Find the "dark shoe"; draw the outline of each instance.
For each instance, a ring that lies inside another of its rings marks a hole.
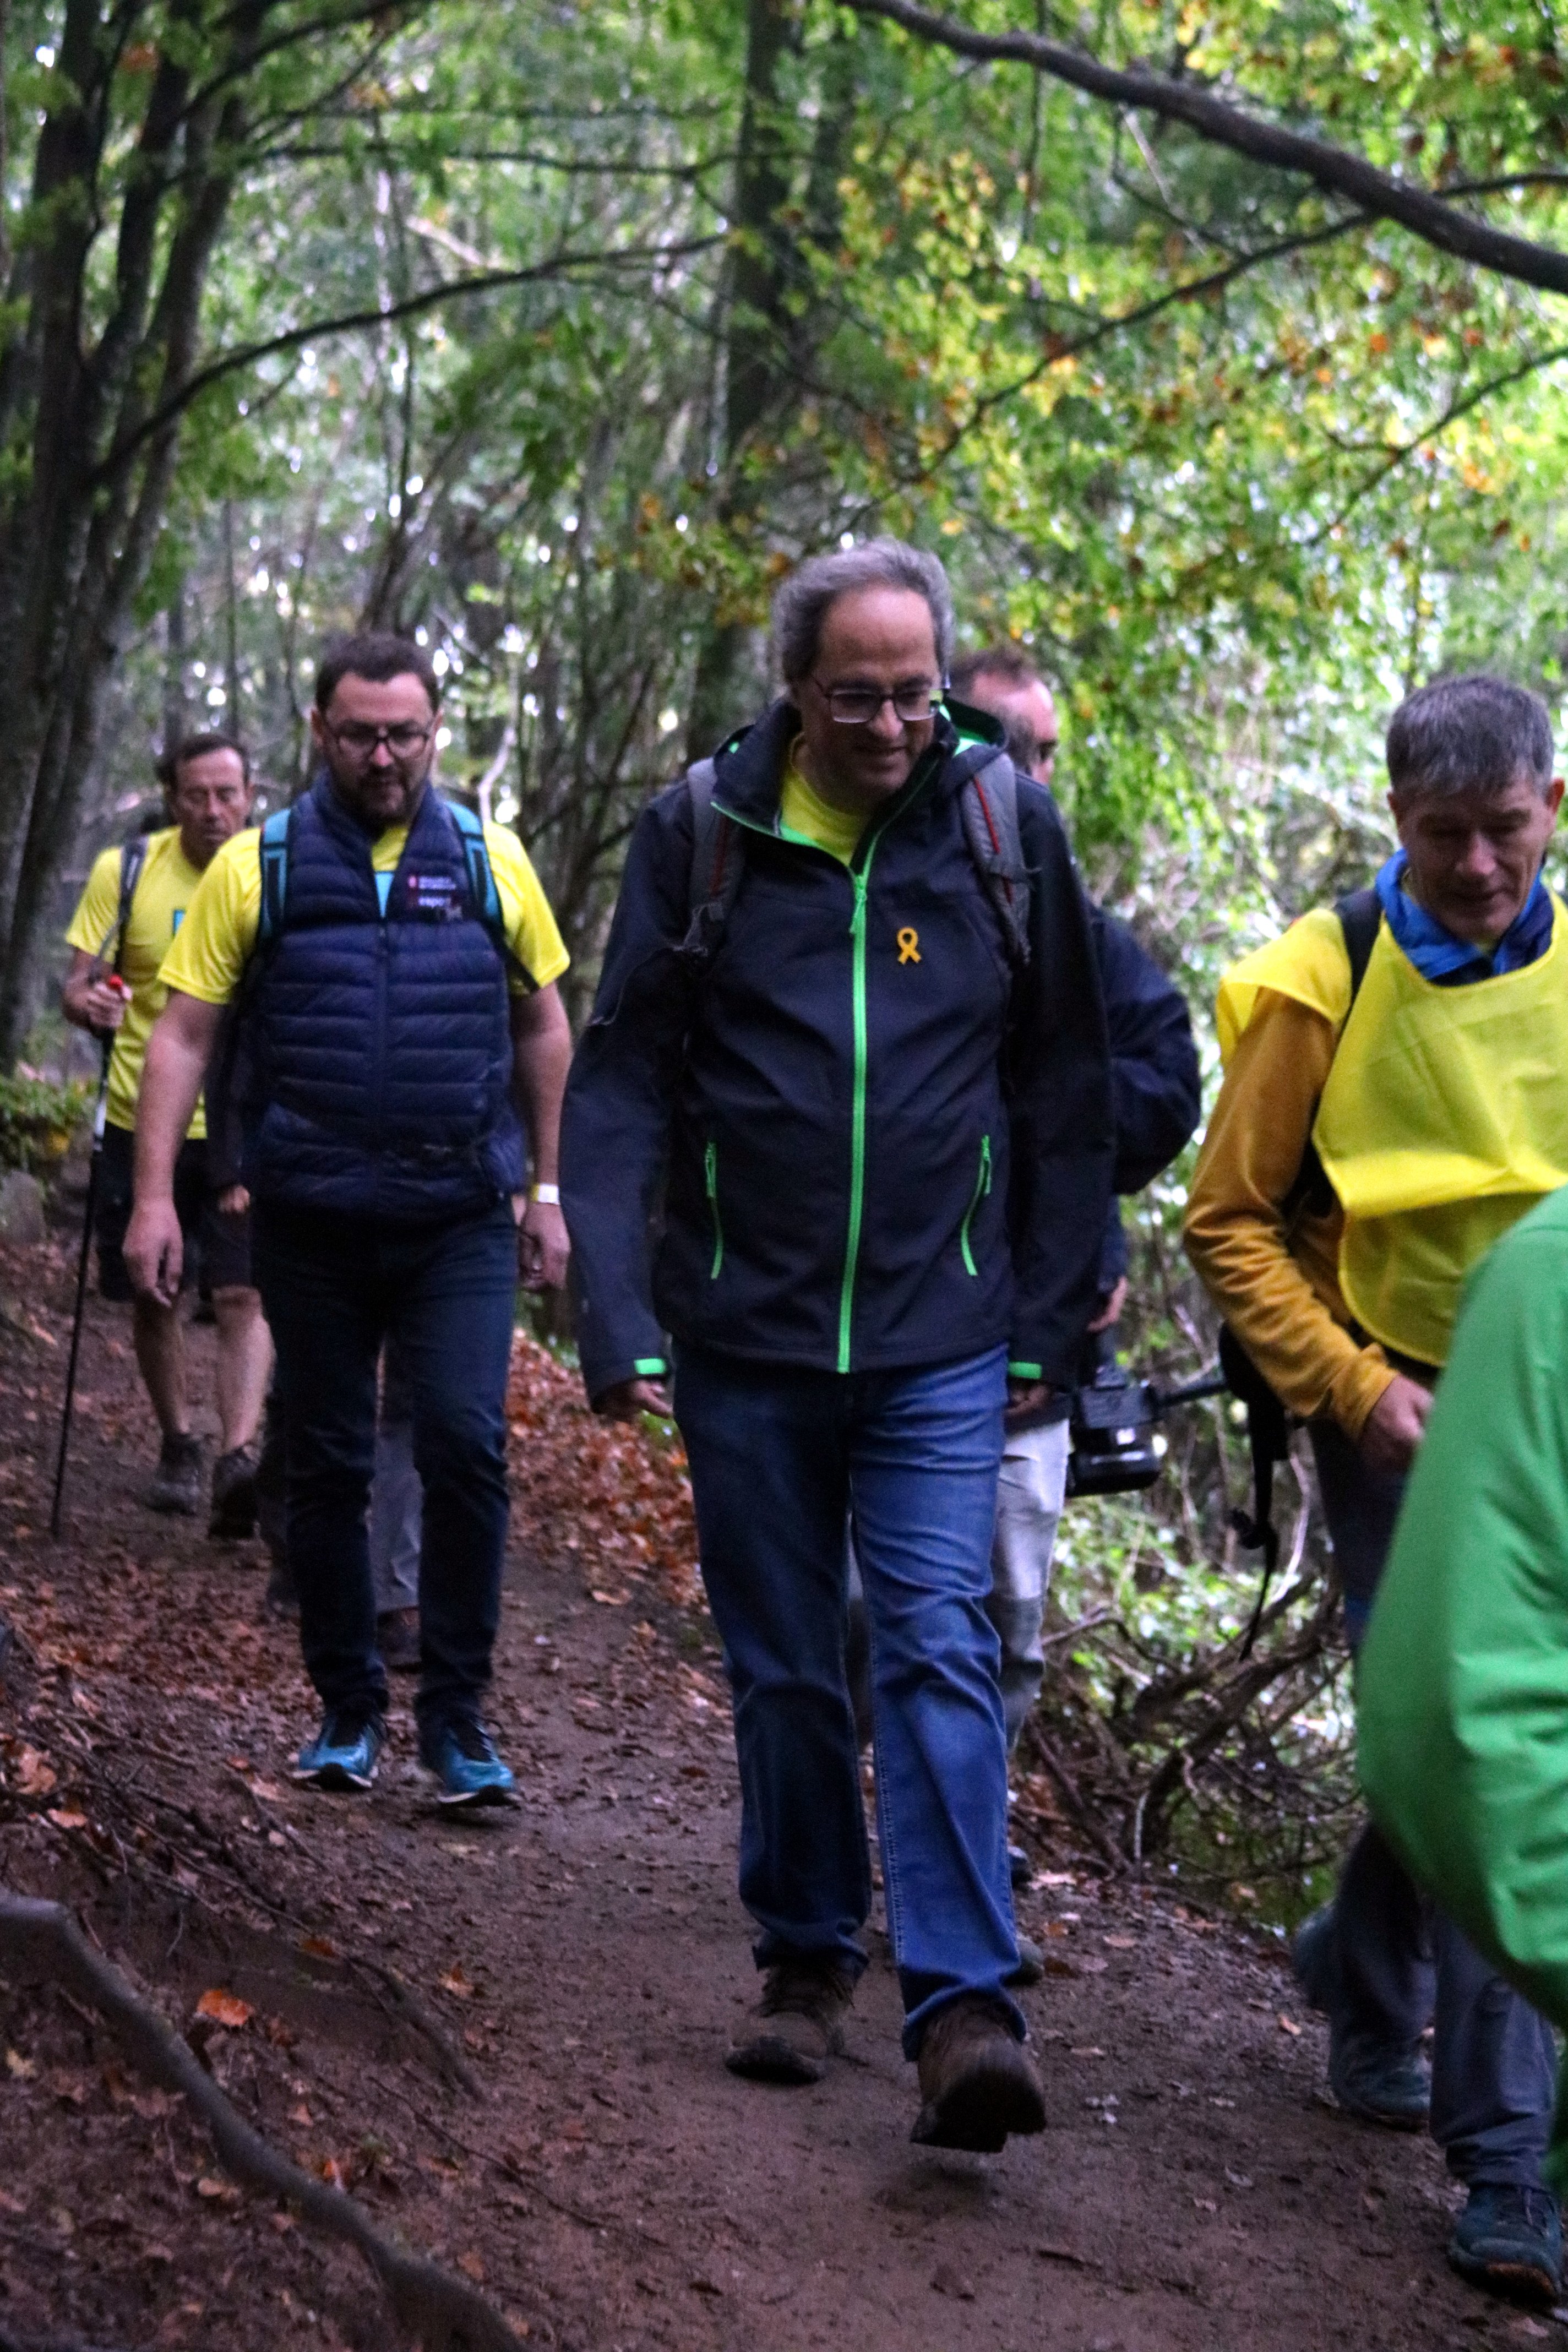
[[[286,1559],[275,1557],[263,1603],[265,1613],[270,1617],[280,1619],[299,1618],[300,1611],[298,1593]]]
[[[301,1748],[293,1769],[293,1780],[331,1791],[368,1790],[374,1783],[379,1754],[385,1736],[379,1717],[365,1718],[329,1710],[318,1737]]]
[[[1343,2026],[1336,2015],[1333,1909],[1331,1904],[1310,1916],[1296,1934],[1291,1953],[1294,1973],[1308,2005],[1328,2017],[1330,2024],[1329,2082],[1337,2103],[1350,2115],[1385,2128],[1415,2132],[1426,2126],[1430,2109],[1430,2074],[1417,2045],[1388,2042]]]
[[[1556,2302],[1561,2288],[1563,2244],[1561,2218],[1557,2200],[1545,2189],[1481,2184],[1473,2188],[1447,2249],[1450,2263],[1464,2277],[1499,2294],[1540,2307],[1549,2307]]]
[[[389,1672],[416,1673],[421,1665],[420,1621],[417,1607],[407,1607],[383,1612],[376,1619],[376,1645],[384,1664]]]
[[[219,1455],[213,1469],[208,1538],[219,1540],[246,1540],[254,1533],[257,1521],[257,1457],[252,1446],[240,1446]]]
[[[963,1995],[938,2012],[921,2040],[918,2062],[922,2105],[910,2138],[923,2145],[987,2153],[999,2152],[1009,2135],[1042,2132],[1046,2119],[1043,2089],[1037,2069],[1003,2011],[984,1996]]]
[[[1018,1957],[1017,1966],[1005,1980],[1009,1987],[1031,1987],[1039,1984],[1045,1977],[1045,1960],[1042,1948],[1037,1943],[1020,1933],[1016,1936]]]
[[[855,1985],[849,1974],[831,1960],[803,1956],[775,1963],[765,1973],[762,1996],[747,2028],[733,2042],[724,2062],[730,2071],[748,2079],[794,2086],[814,2083],[823,2078],[828,2059],[843,2052],[845,2021],[853,2002]]]
[[[437,1801],[444,1806],[475,1807],[515,1803],[515,1778],[497,1752],[487,1730],[475,1719],[464,1719],[444,1727],[434,1734],[422,1759],[441,1783]]]
[[[202,1507],[203,1449],[200,1440],[192,1434],[163,1437],[157,1469],[143,1498],[147,1507],[159,1512],[195,1517]]]
[[[1033,1874],[1033,1864],[1027,1853],[1020,1846],[1010,1844],[1005,1851],[1011,1885],[1016,1888],[1026,1888]]]

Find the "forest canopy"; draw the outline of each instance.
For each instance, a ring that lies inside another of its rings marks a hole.
[[[0,1024],[13,1057],[37,1009],[63,901],[90,851],[151,800],[153,749],[178,727],[221,720],[251,739],[275,796],[304,776],[312,655],[324,633],[363,620],[422,632],[447,680],[443,772],[522,831],[588,982],[628,827],[647,792],[752,713],[767,689],[761,631],[772,583],[805,551],[884,529],[942,551],[970,637],[1011,632],[1057,685],[1064,722],[1060,787],[1089,869],[1169,962],[1205,976],[1241,933],[1367,867],[1380,830],[1380,723],[1400,691],[1442,665],[1488,664],[1559,692],[1563,320],[1558,297],[1157,108],[1097,95],[1020,58],[962,55],[924,9],[774,0],[720,5],[353,5],[353,0],[72,0],[4,7],[5,331],[0,394],[7,709],[0,737]],[[975,0],[957,31],[1066,55],[1320,146],[1510,245],[1563,261],[1568,98],[1552,11],[1511,5],[1184,5],[1079,11],[1034,0]]]

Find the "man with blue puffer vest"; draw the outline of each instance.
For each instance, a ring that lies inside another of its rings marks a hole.
[[[852,1513],[872,1633],[880,1848],[889,1925],[921,2096],[918,2140],[984,2151],[1044,2125],[1042,2091],[1006,1982],[1018,1964],[1006,1856],[1006,1777],[997,1640],[985,1612],[1005,1407],[1068,1384],[1095,1294],[1113,1156],[1105,1024],[1085,904],[1049,793],[1012,771],[994,721],[942,701],[953,634],[951,593],[936,559],[882,540],[804,563],[778,593],[773,619],[783,698],[647,809],[634,835],[593,1020],[577,1051],[563,1120],[563,1194],[579,1275],[581,1356],[588,1394],[601,1412],[668,1411],[667,1371],[691,1469],[703,1579],[729,1661],[742,1791],[740,1892],[758,1927],[763,1995],[727,2062],[752,2080],[814,2082],[843,2043],[872,1888],[845,1660],[846,1519]]]

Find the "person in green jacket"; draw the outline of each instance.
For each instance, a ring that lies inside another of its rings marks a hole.
[[[1417,1882],[1545,2019],[1568,2029],[1568,1187],[1550,1196],[1499,1242],[1468,1281],[1450,1354],[1410,1480],[1358,1665],[1357,1703],[1360,1779],[1376,1821]],[[1568,2185],[1568,2087],[1562,2074],[1545,2177],[1559,2195]]]

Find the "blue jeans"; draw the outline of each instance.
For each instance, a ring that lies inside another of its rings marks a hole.
[[[872,1892],[856,1738],[846,1672],[846,1520],[852,1512],[870,1628],[879,1838],[889,1924],[905,2005],[904,2052],[912,2058],[931,2016],[961,1994],[980,1993],[1000,2003],[1021,2040],[1024,2020],[1003,1988],[1017,1959],[1006,1856],[1006,1772],[997,1639],[986,1613],[1005,1381],[1005,1349],[931,1368],[847,1376],[750,1361],[687,1346],[678,1350],[674,1402],[690,1466],[704,1583],[727,1655],[742,1789],[740,1896],[762,1931],[754,1950],[759,1968],[800,1953],[824,1957],[858,1977],[867,1959],[858,1939]]]
[[[418,1583],[423,1669],[416,1710],[425,1753],[442,1726],[475,1714],[490,1673],[508,1515],[505,1402],[513,1328],[517,1272],[515,1224],[509,1203],[454,1223],[412,1227],[258,1204],[253,1226],[258,1285],[275,1342],[286,1434],[288,1557],[300,1600],[303,1662],[326,1708],[379,1715],[387,1706],[387,1679],[378,1654],[366,1517],[375,1452],[377,1360],[386,1337],[396,1339],[412,1397],[415,1459],[426,1494]]]

